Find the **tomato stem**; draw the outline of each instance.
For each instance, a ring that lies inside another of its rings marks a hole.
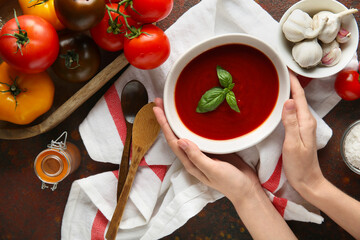
[[[68,50],[66,54],[63,54],[59,55],[59,57],[65,59],[65,64],[66,68],[71,69],[75,69],[79,67],[80,66],[79,61],[79,54],[74,51],[76,50]],[[72,68],[73,63],[75,63],[77,64],[73,67]]]
[[[131,16],[127,15],[126,15],[119,10],[120,6],[126,2],[130,1],[129,0],[125,0],[119,3],[118,2],[118,6],[116,10],[107,6],[106,7],[109,14],[110,16],[110,12],[114,12],[120,15],[124,18],[125,25],[127,30],[129,30],[129,32],[126,31],[126,33],[124,36],[130,39],[138,37],[138,36],[142,34],[141,29],[143,27],[137,28],[133,26],[130,26],[128,23],[127,18]]]
[[[17,97],[21,92],[25,92],[27,91],[26,89],[22,89],[18,86],[17,81],[18,77],[15,77],[14,81],[11,77],[10,77],[13,82],[11,85],[7,83],[0,82],[0,84],[4,84],[5,85],[10,89],[6,90],[2,90],[0,91],[1,93],[5,93],[9,92],[13,97],[15,101],[15,111],[18,105],[17,98]]]
[[[141,15],[133,6],[133,0],[124,0],[120,2],[119,5],[126,3],[125,4],[125,8],[130,7],[133,11],[139,15]]]
[[[31,3],[35,1],[36,1],[36,3],[30,6],[27,7],[29,8],[34,7],[38,5],[44,4],[50,0],[31,0],[27,3]]]
[[[0,36],[0,37],[7,36],[15,37],[17,39],[16,43],[17,47],[17,49],[15,53],[17,53],[18,50],[20,50],[21,56],[22,54],[23,56],[22,47],[25,47],[30,41],[30,39],[28,38],[26,30],[21,29],[17,16],[15,8],[14,10],[14,17],[18,27],[18,33],[10,34],[4,34]],[[14,31],[16,31],[15,29]]]
[[[120,28],[123,26],[123,25],[120,20],[120,23],[118,23],[119,21],[119,16],[118,16],[113,20],[112,16],[111,15],[111,11],[108,9],[113,9],[106,6],[107,8],[107,12],[109,16],[109,23],[108,21],[109,26],[107,30],[107,33],[119,34],[122,33]],[[118,7],[119,9],[119,6]]]

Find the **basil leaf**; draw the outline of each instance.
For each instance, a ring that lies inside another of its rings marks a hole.
[[[200,100],[196,109],[196,112],[201,113],[203,113],[215,110],[224,100],[226,95],[226,90],[219,87],[215,87],[205,92],[202,96]]]
[[[230,92],[233,88],[235,84],[236,83],[232,83],[226,88],[229,89]]]
[[[226,94],[226,100],[228,104],[231,108],[232,109],[237,112],[241,112],[240,111],[238,107],[235,95],[233,91],[231,91]]]
[[[216,67],[217,71],[217,75],[219,79],[219,81],[222,87],[226,88],[230,87],[229,86],[232,82],[232,78],[231,74],[220,66],[218,66]]]

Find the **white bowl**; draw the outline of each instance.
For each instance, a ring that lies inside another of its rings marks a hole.
[[[340,44],[340,48],[342,49],[342,55],[339,63],[331,67],[321,66],[320,65],[310,69],[301,68],[293,59],[292,54],[292,49],[293,43],[292,43],[286,39],[281,29],[283,24],[294,9],[299,9],[308,13],[311,17],[318,12],[325,10],[337,13],[348,9],[344,5],[334,0],[302,0],[290,7],[281,18],[278,30],[279,38],[278,50],[281,57],[288,67],[296,73],[311,78],[321,78],[330,76],[335,74],[342,70],[351,60],[357,50],[359,39],[359,35],[357,23],[353,15],[349,15],[343,18],[342,25],[351,32],[351,38],[346,44]]]
[[[167,77],[164,89],[164,110],[170,126],[175,134],[180,138],[185,138],[194,142],[204,152],[216,154],[222,154],[236,152],[251,147],[258,143],[270,134],[280,122],[283,105],[285,101],[289,98],[290,92],[290,83],[288,69],[276,52],[266,43],[252,36],[245,34],[227,34],[214,37],[198,44],[190,49],[177,60],[172,67]],[[205,138],[194,133],[185,126],[181,120],[177,112],[175,102],[175,87],[179,76],[182,71],[190,61],[202,53],[219,45],[234,44],[240,44],[247,45],[259,50],[267,56],[272,62],[277,72],[279,80],[279,91],[277,100],[274,108],[270,115],[259,127],[248,133],[239,137],[227,140],[216,140]]]

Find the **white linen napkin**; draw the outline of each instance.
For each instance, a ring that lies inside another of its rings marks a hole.
[[[120,97],[123,86],[132,79],[140,80],[147,88],[150,101],[157,97],[162,97],[164,83],[167,74],[172,65],[187,49],[201,41],[213,36],[226,33],[248,33],[266,41],[276,49],[278,23],[263,9],[256,2],[249,0],[203,0],[184,14],[166,31],[171,43],[171,55],[163,65],[153,70],[145,71],[129,67],[93,108],[80,126],[80,134],[91,158],[96,161],[119,164],[126,133],[126,128],[121,109]],[[137,173],[116,239],[158,239],[171,233],[200,211],[208,203],[223,197],[220,193],[206,186],[187,173],[180,162],[169,149],[161,133],[155,144],[145,156]],[[62,228],[62,239],[103,239],[116,205],[117,171],[99,174],[73,182],[63,217]],[[286,220],[295,220],[308,222],[321,223],[323,219],[315,208],[306,202],[289,186],[282,169],[281,150],[284,137],[284,127],[280,124],[270,136],[255,146],[237,153],[249,164],[257,167],[259,177],[263,187],[274,205]],[[317,120],[317,147],[321,148],[326,145],[332,134],[331,130],[322,119],[340,100],[333,88],[334,76],[324,79],[317,79],[310,81],[305,90],[308,101]],[[357,56],[348,67],[357,68]]]

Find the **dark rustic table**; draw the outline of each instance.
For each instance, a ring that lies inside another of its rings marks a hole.
[[[118,74],[111,81],[79,108],[69,117],[54,129],[42,135],[23,140],[0,140],[0,207],[0,239],[61,239],[60,231],[63,213],[72,182],[77,179],[103,172],[118,169],[117,165],[99,163],[90,159],[79,135],[78,127],[97,101],[117,78]],[[350,102],[342,101],[323,119],[333,130],[333,136],[325,148],[319,151],[319,161],[325,176],[333,183],[342,190],[353,197],[360,199],[360,176],[350,171],[344,163],[339,153],[340,140],[345,128],[351,123],[360,118],[360,100]],[[224,198],[208,205],[196,216],[191,219],[183,226],[165,239],[252,239],[229,201]],[[82,161],[79,169],[64,180],[54,192],[40,189],[41,183],[34,173],[33,166],[35,156],[46,147],[49,142],[66,130],[69,134],[69,140],[79,146],[82,156]],[[299,239],[353,239],[349,235],[324,214],[325,220],[322,225],[289,221],[288,223]],[[296,0],[279,1],[270,0],[256,0],[260,5],[279,21],[282,15]],[[158,24],[161,28],[166,29],[187,10],[198,2],[198,0],[175,0],[174,9],[169,17]],[[360,0],[340,0],[345,6],[360,9]],[[119,54],[103,53],[103,67]],[[359,24],[359,13],[356,18]]]

